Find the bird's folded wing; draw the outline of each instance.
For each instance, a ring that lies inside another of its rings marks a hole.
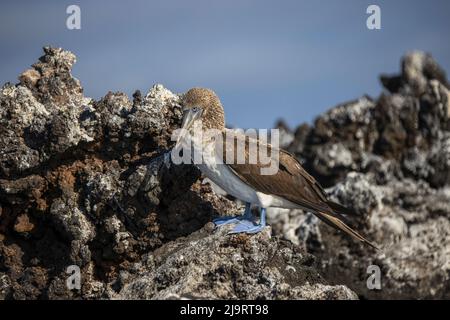
[[[274,148],[269,144],[265,144],[243,135],[238,135],[234,137],[223,137],[223,160],[236,175],[242,180],[257,191],[267,194],[276,195],[311,211],[328,224],[338,229],[376,249],[378,248],[356,231],[349,227],[345,218],[342,214],[346,214],[351,211],[336,203],[329,201],[323,189],[314,178],[305,171],[295,157],[284,150]],[[255,163],[250,163],[250,152],[257,150],[259,156],[259,147],[267,151],[267,156],[273,154],[272,159],[278,166],[278,170],[271,175],[262,174],[262,168],[270,166],[270,164],[263,165],[259,162]],[[244,143],[246,148],[240,148],[243,150],[246,162],[242,163],[237,163],[237,143]],[[234,157],[233,161],[226,161],[230,152]]]
[[[305,171],[295,157],[285,151],[243,135],[235,135],[234,137],[227,135],[223,140],[223,160],[239,178],[256,190],[263,193],[275,195],[281,197],[308,209],[315,211],[332,211],[327,203],[327,199],[323,190],[314,178]],[[258,157],[257,163],[249,163],[250,156],[250,152],[257,152],[259,153],[260,149],[267,150],[267,157],[274,155],[270,158],[278,166],[278,170],[273,174],[270,175],[262,174],[262,169],[270,166],[265,160],[263,165]],[[245,155],[245,163],[237,163],[237,143],[245,143],[245,148],[243,151]],[[234,156],[233,161],[227,161],[227,154],[232,152]]]

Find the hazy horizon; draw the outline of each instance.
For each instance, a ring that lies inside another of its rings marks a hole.
[[[122,91],[130,96],[136,89],[145,92],[155,83],[160,83],[174,92],[183,92],[191,87],[200,86],[212,88],[220,96],[226,111],[227,123],[236,127],[269,128],[279,119],[284,119],[292,128],[303,122],[309,122],[321,113],[340,103],[355,99],[365,94],[376,97],[383,91],[377,76],[383,73],[399,73],[401,56],[412,49],[430,52],[447,72],[450,68],[450,43],[443,40],[450,29],[449,15],[450,1],[366,1],[362,0],[332,1],[265,1],[213,2],[202,0],[188,2],[172,1],[136,1],[129,3],[114,1],[78,1],[2,2],[0,16],[2,47],[0,53],[0,83],[17,82],[17,77],[42,55],[42,46],[48,45],[62,47],[78,55],[72,74],[81,81],[86,96],[99,99],[109,91]],[[66,25],[66,7],[75,3],[81,7],[81,30],[67,30]],[[381,7],[381,30],[369,30],[366,26],[366,8],[373,3]]]

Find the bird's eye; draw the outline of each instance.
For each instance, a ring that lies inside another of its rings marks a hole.
[[[195,112],[198,112],[199,111],[199,107],[193,107],[193,109],[191,109]]]

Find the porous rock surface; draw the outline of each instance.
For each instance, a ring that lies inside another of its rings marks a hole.
[[[295,140],[286,147],[303,161],[305,168],[321,181],[333,199],[353,210],[355,216],[349,217],[359,229],[380,246],[379,252],[363,247],[325,226],[301,210],[290,210],[271,209],[269,222],[274,226],[274,232],[306,248],[320,260],[322,274],[332,283],[345,284],[364,298],[407,298],[450,299],[450,92],[445,73],[428,53],[412,52],[403,57],[400,75],[382,75],[381,81],[386,90],[376,100],[366,96],[338,106],[318,117],[312,126],[302,125],[294,132],[284,131],[295,136]],[[381,273],[381,290],[371,290],[367,288],[368,268],[372,265],[379,266]]]
[[[127,274],[126,284],[122,286],[119,292],[114,298],[127,299],[357,299],[356,294],[343,285],[330,286],[318,273],[315,258],[287,240],[281,240],[271,236],[271,230],[269,226],[262,232],[253,236],[245,235],[228,235],[231,226],[214,231],[212,223],[204,228],[189,235],[187,239],[181,238],[166,244],[142,258],[145,263],[139,263],[133,268],[138,271],[133,275]]]

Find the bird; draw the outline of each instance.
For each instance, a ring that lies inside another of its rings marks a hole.
[[[351,210],[329,199],[326,193],[314,177],[307,172],[293,155],[264,141],[259,141],[258,137],[248,137],[243,133],[225,127],[225,113],[221,101],[214,91],[210,89],[196,87],[190,89],[181,96],[179,104],[183,111],[181,130],[176,140],[175,149],[189,150],[193,159],[192,153],[201,155],[200,160],[193,163],[199,168],[203,175],[226,192],[245,203],[245,209],[243,214],[232,217],[220,217],[213,220],[216,227],[232,224],[235,226],[229,233],[244,233],[251,234],[258,233],[266,227],[266,210],[270,207],[275,207],[293,209],[302,209],[312,213],[327,224],[341,231],[355,239],[371,247],[378,249],[375,245],[350,226],[345,216],[351,214]],[[262,174],[262,170],[267,164],[262,164],[259,158],[254,162],[249,161],[251,146],[264,149],[277,155],[278,169],[275,174]],[[245,161],[236,161],[239,153],[235,151],[238,142],[244,143],[245,148],[241,150]],[[259,221],[253,218],[251,211],[252,205],[260,208]],[[229,161],[226,154],[233,155],[233,161]],[[215,138],[210,134],[206,132],[215,132]]]

